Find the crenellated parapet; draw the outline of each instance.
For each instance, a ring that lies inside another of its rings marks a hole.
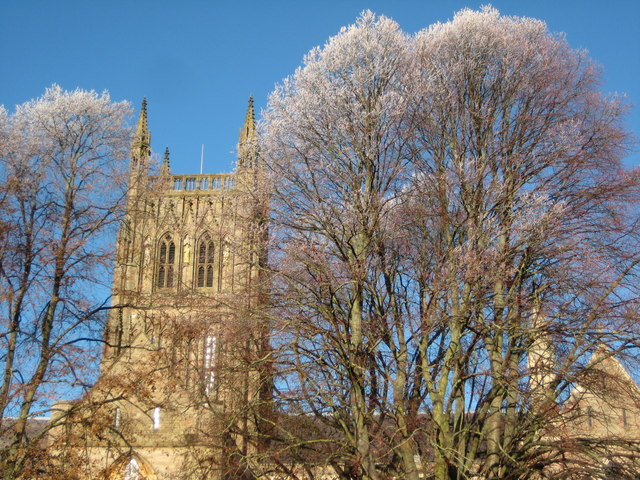
[[[223,173],[221,174],[199,174],[177,175],[174,174],[155,176],[150,177],[150,186],[163,195],[199,195],[216,192],[223,190],[228,191],[236,189],[236,173]]]

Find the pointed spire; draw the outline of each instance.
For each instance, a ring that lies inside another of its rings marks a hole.
[[[136,134],[141,135],[148,134],[148,130],[147,107],[147,102],[146,97],[143,97],[142,103],[138,121]]]
[[[255,136],[255,125],[254,104],[253,98],[254,97],[250,96],[248,102],[248,106],[245,120],[244,125],[240,133],[240,140],[239,138],[241,144],[249,140],[253,140]]]
[[[252,95],[250,96],[248,102],[248,106],[244,124],[240,132],[238,148],[238,167],[248,168],[255,165],[257,158],[257,150],[254,107]]]
[[[136,157],[138,161],[144,161],[150,154],[150,133],[148,128],[147,111],[147,101],[145,96],[142,102],[141,108],[135,134],[133,138],[131,152],[133,157]]]
[[[164,158],[161,170],[161,175],[169,175],[170,173],[170,160],[169,149],[167,146],[164,153]]]

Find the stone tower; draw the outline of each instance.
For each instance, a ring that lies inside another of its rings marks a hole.
[[[131,148],[131,164],[126,214],[118,235],[113,290],[113,308],[108,319],[99,381],[77,406],[79,418],[91,411],[92,423],[103,425],[94,432],[81,432],[82,447],[89,455],[85,476],[130,480],[155,479],[219,479],[232,458],[237,469],[251,445],[246,439],[254,428],[245,408],[265,391],[257,364],[266,341],[255,314],[260,304],[260,267],[264,259],[263,207],[255,195],[259,190],[259,172],[253,103],[250,97],[244,125],[239,135],[237,171],[227,174],[173,175],[170,171],[168,148],[158,175],[151,175],[151,148],[146,99],[143,103]],[[72,404],[61,408],[68,412]]]

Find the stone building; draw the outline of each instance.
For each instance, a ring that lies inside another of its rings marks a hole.
[[[602,464],[606,479],[629,478],[640,478],[640,458],[637,454],[640,450],[640,388],[620,361],[614,356],[606,345],[601,345],[592,355],[579,382],[573,390],[565,406],[565,421],[559,434],[567,442],[589,445],[589,448],[570,459],[572,464],[587,464],[593,458],[598,458]]]
[[[168,149],[158,175],[150,175],[151,152],[146,103],[144,100],[131,149],[131,164],[126,215],[119,232],[113,287],[113,306],[105,333],[106,342],[98,382],[81,401],[56,406],[61,418],[65,418],[52,437],[64,440],[70,466],[80,450],[89,461],[79,461],[78,471],[82,477],[132,480],[194,478],[220,478],[224,469],[240,468],[241,458],[252,447],[246,442],[253,425],[241,407],[261,396],[263,377],[256,366],[266,342],[254,314],[260,303],[260,264],[264,259],[262,223],[263,208],[257,198],[258,172],[253,103],[251,98],[239,141],[237,169],[231,174],[172,175],[170,170]]]
[[[260,310],[264,305],[262,265],[266,258],[264,223],[267,202],[262,201],[253,105],[250,99],[238,146],[238,160],[234,174],[173,175],[170,170],[168,149],[158,174],[150,175],[151,149],[146,106],[143,102],[131,149],[131,164],[126,216],[120,228],[113,285],[113,306],[105,333],[106,342],[98,382],[81,401],[56,405],[58,425],[51,434],[51,443],[75,477],[117,480],[208,480],[244,477],[244,461],[259,448],[255,407],[269,396],[267,328],[262,326]],[[621,458],[621,443],[637,444],[640,437],[640,389],[618,361],[604,347],[592,357],[588,377],[582,378],[560,415],[557,429],[550,438],[564,438],[577,444],[592,443],[611,465],[614,479],[616,468],[637,468],[633,460]],[[547,362],[552,356],[549,344],[537,340],[529,356],[532,390],[543,390],[551,381]],[[335,473],[318,462],[315,477],[335,478]],[[308,466],[295,457],[291,470],[310,473]],[[291,478],[269,473],[263,478]],[[428,478],[428,461],[420,474]],[[581,461],[576,454],[568,463]]]

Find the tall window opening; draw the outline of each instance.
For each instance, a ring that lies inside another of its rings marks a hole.
[[[157,282],[157,287],[162,288],[171,288],[174,286],[175,262],[175,244],[168,233],[161,241],[159,247],[158,263]]]
[[[115,411],[114,412],[114,427],[115,429],[119,429],[121,426],[121,411],[120,407],[116,407]]]
[[[118,307],[116,315],[116,323],[113,341],[114,344],[112,346],[114,347],[113,354],[116,356],[120,354],[122,347],[124,326],[123,315],[123,309]]]
[[[214,391],[217,347],[217,337],[214,335],[209,335],[205,338],[204,347],[204,388],[206,395],[210,395]]]
[[[197,287],[213,287],[214,270],[215,246],[209,234],[206,234],[201,240],[198,251],[197,274],[196,282]]]
[[[155,407],[153,411],[153,419],[152,417],[153,425],[153,429],[157,431],[160,427],[160,409],[159,407]]]

